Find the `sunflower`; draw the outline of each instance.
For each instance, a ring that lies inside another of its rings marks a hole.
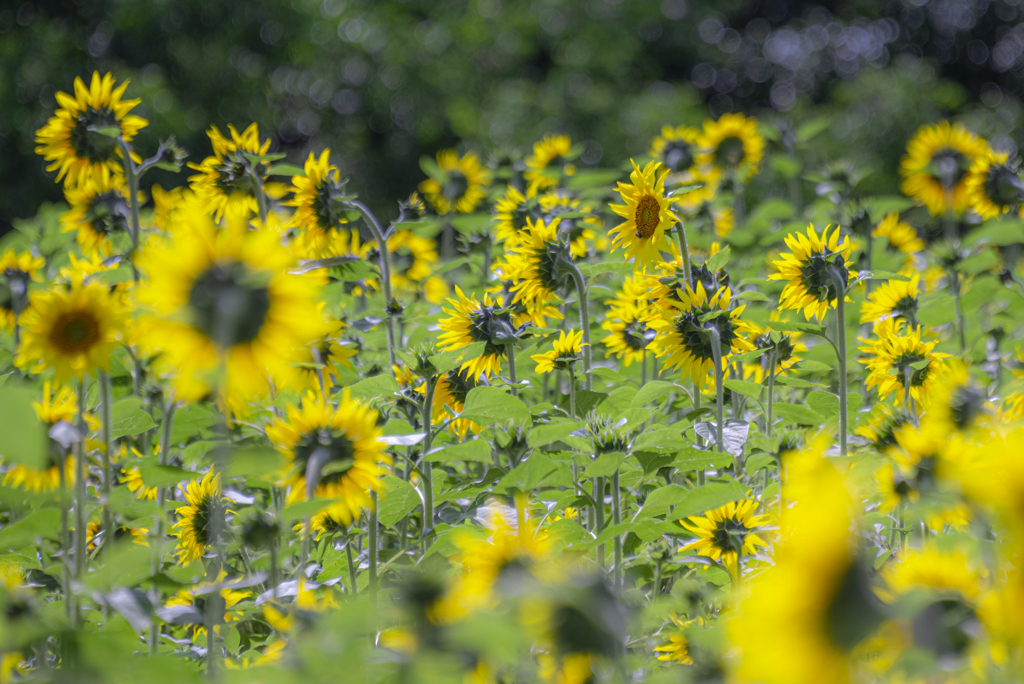
[[[29,250],[18,254],[13,249],[9,249],[0,256],[0,329],[13,330],[18,316],[28,303],[28,286],[30,281],[42,281],[41,270],[45,265],[45,258],[34,256]]]
[[[539,304],[522,300],[515,301],[516,293],[511,290],[517,285],[513,280],[500,280],[487,289],[487,294],[495,295],[495,299],[500,299],[510,316],[510,320],[517,326],[521,326],[530,324],[541,329],[549,327],[548,319],[561,320],[565,317],[559,307],[554,305],[562,303],[556,300],[545,304]],[[496,262],[496,269],[499,274],[511,271],[507,262]]]
[[[698,283],[696,291],[689,288],[682,294],[682,305],[673,317],[659,316],[652,319],[649,324],[657,335],[648,346],[659,358],[668,357],[663,369],[679,370],[685,380],[688,376],[699,389],[703,389],[710,373],[714,371],[714,357],[710,331],[713,327],[719,334],[723,367],[727,365],[730,354],[753,350],[752,345],[743,336],[748,330],[746,323],[738,318],[745,306],[730,309],[731,291],[724,286],[708,298],[702,283]]]
[[[733,174],[737,181],[745,183],[757,172],[764,153],[765,139],[757,133],[757,123],[755,119],[748,118],[742,114],[725,114],[716,121],[705,121],[697,142],[700,152],[695,158],[696,165],[711,170],[716,175]]]
[[[177,594],[167,600],[166,607],[173,607],[177,606],[194,608],[199,614],[206,615],[206,608],[207,596],[211,593],[214,585],[209,582],[200,582],[190,589],[179,590]],[[239,620],[244,616],[244,611],[234,608],[238,603],[251,596],[251,592],[234,590],[229,588],[223,588],[218,591],[224,603],[224,613],[221,622],[227,623]],[[206,628],[201,625],[195,625],[191,627],[193,641],[198,643],[206,634]],[[217,584],[222,583],[227,575],[226,571],[221,571],[217,579]],[[215,633],[220,633],[220,625],[216,625]]]
[[[852,249],[848,235],[840,242],[840,231],[838,226],[829,237],[827,226],[819,239],[813,224],[808,226],[806,235],[802,233],[789,234],[784,240],[792,252],[782,254],[780,259],[772,262],[779,272],[770,275],[769,279],[788,281],[783,290],[779,309],[803,309],[806,320],[816,315],[821,321],[830,307],[836,307],[838,296],[846,296],[838,291],[836,280],[845,288],[850,280],[856,278],[856,272],[847,269]]]
[[[311,152],[304,166],[304,175],[296,174],[292,179],[291,191],[294,197],[282,204],[296,208],[290,224],[305,230],[307,234],[307,240],[315,244],[323,242],[331,232],[341,230],[342,225],[349,223],[342,204],[334,199],[339,193],[341,186],[340,171],[330,163],[330,149],[325,149],[318,158]]]
[[[149,308],[139,327],[144,347],[152,352],[162,352],[157,369],[172,374],[177,396],[185,401],[197,400],[217,388],[219,398],[241,402],[261,394],[268,388],[267,375],[284,385],[294,385],[292,362],[301,359],[304,347],[323,332],[324,322],[314,301],[317,286],[309,277],[287,273],[295,261],[274,232],[250,232],[243,222],[218,229],[209,216],[192,208],[184,214],[173,240],[147,248],[138,259],[141,267],[150,276],[139,297]]]
[[[215,125],[208,130],[213,153],[198,164],[190,162],[187,166],[199,172],[188,179],[192,190],[218,221],[227,211],[254,214],[258,212],[259,207],[252,178],[253,174],[258,175],[267,196],[280,196],[287,190],[280,184],[266,183],[266,164],[255,164],[245,156],[261,157],[267,153],[271,143],[270,138],[261,142],[257,124],[252,122],[240,135],[233,125],[228,125],[230,138],[225,137]]]
[[[469,369],[450,370],[438,378],[435,388],[432,402],[431,421],[433,425],[438,425],[450,419],[449,413],[445,410],[446,406],[457,414],[463,411],[468,394],[473,388],[486,384],[486,378],[482,382],[479,375],[475,376],[471,375]],[[478,435],[484,428],[469,420],[459,418],[450,422],[447,429],[452,434],[457,436],[461,442],[470,431]],[[426,388],[424,383],[416,391],[425,395]]]
[[[987,434],[979,432],[992,417],[991,404],[985,387],[972,379],[967,364],[959,359],[952,359],[944,364],[925,405],[925,425],[923,429],[936,429],[941,434],[948,435],[961,434],[984,438]]]
[[[358,354],[358,348],[341,343],[341,336],[347,328],[346,322],[335,320],[325,320],[323,335],[305,346],[295,362],[298,366],[298,372],[294,377],[297,383],[294,388],[300,390],[310,390],[316,392],[333,388],[338,368],[342,367],[354,370],[351,359]],[[321,376],[323,380],[323,388],[321,384]]]
[[[436,157],[440,178],[428,178],[421,182],[418,189],[438,214],[445,215],[453,212],[462,213],[471,213],[486,196],[486,187],[491,183],[491,171],[481,164],[477,154],[471,151],[461,157],[452,149],[438,151]]]
[[[964,179],[967,198],[971,208],[983,219],[991,219],[1019,208],[1024,198],[1024,184],[1015,170],[1007,162],[1009,155],[1005,152],[996,152],[987,149],[984,154],[979,155],[974,161]]]
[[[644,361],[644,351],[650,342],[650,336],[653,332],[643,317],[643,310],[635,304],[627,305],[612,308],[601,327],[610,333],[601,340],[607,349],[606,357],[614,356],[623,361],[624,367],[628,367],[635,361]]]
[[[378,490],[380,477],[391,460],[385,452],[375,410],[351,399],[346,389],[336,407],[319,395],[307,392],[300,406],[289,406],[286,417],[277,419],[265,429],[272,444],[291,462],[280,484],[291,487],[287,502],[292,503],[306,500],[307,491],[306,474],[309,463],[315,459],[322,463],[314,496],[337,499],[344,506],[332,512],[347,525],[359,520],[362,509],[372,509],[369,493]]]
[[[875,323],[886,318],[898,318],[905,319],[914,326],[918,309],[920,292],[918,288],[920,276],[916,275],[908,281],[889,280],[869,293],[867,301],[862,302],[860,323]]]
[[[592,207],[579,199],[568,195],[563,191],[545,192],[537,198],[537,209],[543,221],[549,223],[559,219],[559,236],[568,242],[571,254],[575,258],[582,258],[588,256],[590,252],[589,242],[597,242],[597,231],[603,227],[603,221],[592,213]]]
[[[63,232],[75,232],[77,241],[85,254],[100,253],[108,256],[112,250],[111,237],[117,234],[126,234],[130,231],[129,218],[128,192],[122,174],[113,174],[98,178],[93,178],[76,186],[65,188],[65,196],[71,208],[60,217]]]
[[[699,148],[698,140],[701,134],[698,129],[681,125],[677,127],[664,126],[660,134],[652,140],[649,156],[658,160],[672,173],[684,172],[690,170],[694,165]]]
[[[752,380],[760,385],[769,375],[771,360],[774,354],[775,366],[774,373],[777,378],[792,369],[801,360],[799,354],[807,351],[806,345],[798,341],[800,332],[780,332],[772,330],[771,323],[779,319],[774,311],[768,326],[763,328],[754,323],[747,323],[750,333],[750,341],[753,347],[764,352],[759,358],[750,363],[744,364],[743,374],[745,379]]]
[[[66,187],[81,185],[92,179],[101,179],[122,169],[121,155],[116,138],[129,142],[148,123],[145,119],[128,113],[142,100],[122,100],[128,81],[114,87],[114,77],[108,73],[102,77],[94,71],[88,88],[79,76],[74,80],[74,96],[58,91],[55,97],[60,107],[44,126],[36,132],[36,152],[52,163],[47,167],[47,171],[58,171],[57,182],[64,178]]]
[[[421,237],[407,229],[401,229],[393,233],[387,240],[392,269],[391,284],[393,290],[412,293],[423,291],[426,299],[432,303],[440,303],[448,292],[448,286],[442,278],[431,275],[434,265],[438,260],[435,240]],[[371,250],[371,257],[376,251]]]
[[[512,185],[506,187],[506,195],[496,201],[493,214],[496,225],[495,237],[496,241],[506,243],[506,249],[514,246],[520,231],[526,230],[528,217],[534,216],[536,201],[536,192],[529,189],[525,195]]]
[[[134,545],[149,546],[146,536],[150,531],[145,528],[135,528],[120,526],[114,529],[114,540],[130,539]],[[88,551],[95,551],[98,547],[102,547],[104,543],[102,539],[97,543],[96,537],[100,534],[101,526],[98,522],[87,523],[86,542]]]
[[[158,491],[158,487],[149,487],[145,485],[141,473],[136,466],[131,468],[122,468],[119,482],[126,485],[129,490],[135,495],[137,499],[144,500],[155,501],[157,497]]]
[[[768,547],[767,543],[759,537],[754,529],[767,523],[766,517],[753,515],[759,504],[753,500],[746,499],[736,502],[732,502],[713,510],[706,511],[703,517],[694,516],[678,522],[687,530],[696,535],[697,539],[679,549],[680,553],[694,549],[698,554],[720,562],[731,571],[738,573],[743,570],[736,567],[740,552],[746,556],[757,553],[758,547]]]
[[[554,370],[572,370],[574,364],[582,358],[582,331],[576,331],[570,330],[568,336],[563,329],[553,344],[553,350],[541,354],[531,356],[531,359],[537,362],[536,372],[540,374],[552,372]]]
[[[625,261],[633,260],[635,269],[643,269],[662,260],[659,252],[671,249],[664,233],[678,220],[670,208],[671,201],[665,196],[664,184],[667,171],[657,174],[661,162],[650,162],[642,170],[631,160],[633,168],[629,184],[618,183],[617,190],[625,204],[621,205],[614,204],[608,205],[615,213],[626,220],[609,231],[613,250],[625,249]]]
[[[127,317],[120,299],[112,294],[108,288],[95,283],[76,283],[67,288],[32,292],[29,308],[21,315],[20,323],[24,331],[16,363],[21,368],[29,367],[34,374],[48,368],[54,369],[54,379],[58,383],[72,377],[80,378],[98,368],[107,369],[113,350],[121,344]]]
[[[658,660],[665,662],[692,665],[694,662],[688,651],[688,640],[682,630],[694,624],[703,625],[703,619],[699,617],[691,620],[685,620],[673,611],[669,617],[672,624],[671,632],[662,632],[663,642],[653,649],[657,656]]]
[[[966,129],[962,124],[943,121],[935,125],[921,127],[908,143],[907,153],[901,161],[900,172],[902,177],[901,192],[926,206],[931,215],[940,215],[948,212],[961,213],[970,207],[966,177],[971,166],[990,149],[987,142]]]
[[[514,302],[521,302],[535,310],[560,301],[558,292],[568,285],[569,275],[562,262],[572,258],[558,238],[560,220],[556,218],[547,224],[541,219],[536,220],[528,219],[528,228],[521,234],[519,243],[509,251],[508,262],[509,276],[515,283],[511,289]]]
[[[878,510],[883,513],[891,513],[904,503],[915,503],[920,500],[920,493],[912,476],[904,474],[897,464],[887,459],[875,472],[876,483],[881,499]]]
[[[871,233],[872,238],[885,237],[891,247],[909,255],[925,250],[925,244],[913,226],[908,223],[900,221],[898,213],[894,212],[883,218]]]
[[[526,157],[524,161],[527,168],[524,174],[524,179],[529,183],[529,187],[533,192],[556,186],[562,176],[572,177],[575,173],[576,167],[569,159],[572,145],[569,136],[546,134],[543,139],[534,143],[532,154]]]
[[[178,537],[177,551],[179,564],[186,565],[201,559],[209,547],[226,538],[225,507],[229,500],[221,496],[221,478],[210,470],[199,480],[193,480],[181,491],[187,504],[179,507],[174,512],[181,518],[172,528],[172,535]],[[221,529],[214,529],[215,523]]]
[[[867,439],[879,451],[886,452],[897,446],[896,433],[905,425],[911,423],[911,416],[903,409],[896,409],[883,402],[875,405],[871,412],[854,433]]]
[[[445,351],[452,351],[460,349],[476,342],[486,342],[483,354],[462,364],[461,368],[469,371],[474,378],[483,372],[488,378],[501,372],[501,359],[506,353],[508,345],[500,342],[514,339],[516,329],[508,313],[495,307],[489,295],[485,293],[483,304],[477,301],[475,295],[467,299],[460,288],[456,286],[457,301],[449,298],[446,302],[453,307],[442,310],[451,317],[439,320],[438,327],[444,332],[439,338],[439,346]]]
[[[877,387],[880,400],[896,392],[894,399],[897,405],[902,405],[908,393],[918,403],[926,400],[932,392],[937,379],[941,374],[942,362],[950,355],[933,351],[938,341],[925,342],[921,339],[921,326],[911,329],[903,318],[886,318],[875,325],[876,340],[857,338],[867,346],[858,348],[870,357],[860,360],[867,368],[869,374],[865,382],[867,388]]]
[[[687,281],[684,263],[677,248],[673,244],[670,251],[671,259],[658,262],[654,271],[642,275],[636,291],[645,291],[645,297],[650,304],[644,312],[644,320],[648,321],[658,316],[672,317],[683,305],[686,288],[694,289],[701,283],[706,291],[715,291],[730,284],[729,274],[725,271],[711,271],[705,263],[696,265],[690,258],[690,282]],[[716,242],[712,247],[712,255],[718,251]]]

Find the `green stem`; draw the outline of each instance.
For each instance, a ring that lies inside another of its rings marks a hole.
[[[128,202],[130,213],[130,231],[132,243],[130,257],[130,261],[133,274],[134,292],[138,295],[140,283],[140,275],[135,262],[135,255],[140,243],[141,226],[140,225],[138,199],[139,179],[136,167],[131,157],[131,150],[129,144],[121,137],[117,137],[117,143],[122,155],[122,162],[129,193]],[[142,364],[141,355],[138,348],[134,348],[132,355],[134,360],[133,369],[133,396],[141,396],[142,382]]]
[[[151,562],[151,575],[155,575],[160,571],[162,562],[161,549],[163,538],[166,492],[165,488],[158,487],[156,500],[159,512],[155,518],[151,544],[152,549]],[[177,407],[177,403],[172,393],[166,400],[160,439],[160,451],[158,455],[158,463],[165,466],[169,461],[169,455],[173,422]],[[154,612],[151,616],[152,622],[149,635],[149,655],[156,655],[158,650],[159,636],[161,630],[158,616]],[[151,602],[156,606],[160,595],[158,586],[154,583],[151,589]]]
[[[957,319],[958,338],[961,355],[965,353],[966,349],[966,325],[962,307],[961,291],[958,271],[954,267],[951,270],[951,287],[953,291],[955,306],[955,311]]]
[[[605,481],[604,477],[595,477],[594,482],[595,520],[595,527],[594,534],[598,538],[604,530],[604,499]],[[604,568],[605,560],[605,544],[600,544],[597,550],[597,556],[599,567]]]
[[[842,283],[839,275],[830,269],[837,293],[836,313],[837,333],[837,344],[839,387],[839,411],[840,455],[846,457],[847,451],[848,413],[846,335],[845,307],[846,283]]]
[[[85,440],[88,429],[85,422],[86,404],[86,399],[84,378],[79,378],[78,387],[78,403],[77,422],[80,432],[80,439],[75,445],[74,520],[75,562],[73,579],[76,584],[81,581],[84,576],[86,559],[86,547],[87,525],[85,513],[86,496]],[[76,597],[72,615],[72,626],[78,628],[81,624],[81,607]]]
[[[420,461],[422,465],[421,470],[423,477],[423,500],[424,507],[422,537],[424,542],[424,549],[429,548],[428,534],[434,527],[433,492],[432,481],[432,472],[429,462],[425,461],[432,444],[432,424],[431,419],[432,405],[437,383],[437,378],[432,376],[426,380],[426,390],[424,402],[422,409],[422,418],[424,433],[423,447]]]
[[[353,540],[350,538],[346,543],[346,557],[348,569],[350,588],[349,592],[353,595],[358,594],[357,585],[357,577],[353,555],[352,548]]]
[[[514,342],[505,346],[505,353],[508,361],[511,386],[510,387],[513,396],[519,397],[518,396],[517,378],[515,360],[515,347]]]
[[[60,509],[60,519],[61,529],[60,533],[61,549],[61,574],[62,594],[64,599],[66,616],[70,621],[72,605],[70,590],[70,570],[69,559],[71,552],[71,543],[69,531],[69,522],[68,518],[69,510],[67,491],[66,471],[68,451],[62,447],[62,457],[59,468],[59,476],[61,500]]]
[[[613,539],[614,570],[613,573],[613,586],[617,589],[622,589],[622,574],[623,548],[621,535],[616,534]],[[612,477],[611,488],[612,486],[612,523],[614,527],[622,523],[620,488],[620,472],[617,468]]]
[[[386,239],[380,224],[370,209],[363,203],[357,200],[351,200],[346,203],[359,212],[364,218],[378,246],[379,262],[381,273],[381,286],[385,301],[385,317],[389,362],[393,366],[397,365],[397,359],[395,353],[395,334],[393,317],[390,312],[392,300],[391,283],[391,261]]]
[[[576,380],[574,370],[571,366],[569,369],[570,380],[569,387],[570,396],[569,394],[570,404],[570,415],[572,418],[576,418]]]
[[[103,506],[101,522],[101,534],[102,544],[105,548],[113,540],[112,513],[109,507],[109,499],[111,491],[111,480],[113,475],[110,460],[112,435],[111,412],[111,392],[109,375],[104,371],[99,369],[97,376],[99,392],[100,409],[102,418],[102,481],[102,490]]]
[[[716,439],[719,452],[724,453],[723,423],[724,405],[724,392],[723,381],[724,371],[722,361],[722,352],[720,334],[716,326],[712,325],[706,329],[710,337],[715,368],[716,398]]]
[[[378,543],[377,534],[377,514],[378,496],[377,492],[371,492],[372,508],[368,517],[368,546],[369,580],[368,585],[372,603],[376,604],[377,580],[377,559],[378,551],[377,547]]]
[[[262,228],[266,228],[268,215],[267,198],[263,186],[263,179],[253,169],[248,173],[252,186],[254,196],[257,202],[259,219]]]
[[[677,238],[684,268],[684,273],[686,278],[686,282],[689,287],[693,287],[692,280],[691,263],[690,263],[687,239],[686,236],[684,221],[679,221],[676,225]]]
[[[773,429],[773,398],[775,381],[776,353],[774,349],[769,354],[769,370],[767,396],[767,411],[766,436],[771,437]]]

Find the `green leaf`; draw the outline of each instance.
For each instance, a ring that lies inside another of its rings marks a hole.
[[[607,273],[619,273],[628,271],[632,271],[633,267],[632,263],[622,262],[604,262],[590,265],[590,275],[595,276]]]
[[[931,360],[927,359],[924,359],[910,364],[910,367],[915,370],[922,370],[926,368],[931,364]]]
[[[473,213],[475,214],[456,215],[450,218],[450,223],[459,233],[466,234],[471,234],[480,233],[486,231],[490,224],[492,216],[488,213]]]
[[[495,387],[483,386],[474,388],[468,393],[463,411],[461,412],[460,417],[485,426],[501,424],[513,421],[530,423],[531,415],[522,401],[501,389]]]
[[[622,453],[617,452],[613,453],[602,454],[597,460],[587,467],[583,473],[582,477],[586,479],[598,477],[610,477],[618,470],[625,457]]]
[[[673,513],[673,517],[683,518],[688,516],[701,515],[708,511],[718,508],[728,503],[746,498],[748,487],[741,482],[735,481],[730,483],[713,483],[689,492],[677,505]]]
[[[762,293],[755,291],[745,291],[736,295],[736,298],[746,301],[761,301],[765,302],[772,301],[767,296]]]
[[[700,450],[693,447],[686,447],[677,453],[671,465],[676,468],[682,473],[700,470],[715,469],[725,467],[731,464],[733,460],[730,454]]]
[[[885,271],[873,271],[868,273],[866,277],[861,277],[862,280],[893,280],[905,282],[909,282],[911,278],[902,274]]]
[[[116,139],[122,134],[119,126],[115,125],[101,126],[103,125],[89,125],[86,130],[109,138]]]
[[[813,391],[808,394],[806,398],[807,405],[814,411],[822,416],[831,417],[838,414],[839,397],[829,392],[821,391]]]
[[[585,390],[578,390],[576,394],[576,406],[578,415],[585,415],[595,408],[603,403],[610,395],[606,393],[596,392]]]
[[[647,497],[642,507],[635,516],[637,520],[665,514],[668,512],[670,506],[674,505],[684,499],[689,490],[678,485],[669,485],[659,488],[650,493]]]
[[[56,509],[46,508],[31,513],[17,522],[8,525],[0,531],[0,550],[13,550],[33,544],[37,538],[42,538],[54,540],[59,539],[60,527],[60,515]]]
[[[176,445],[186,441],[190,438],[211,427],[220,420],[218,414],[211,408],[202,404],[189,404],[184,408],[175,412],[172,425],[170,443]]]
[[[577,421],[560,423],[540,425],[532,428],[528,435],[527,441],[529,448],[535,448],[553,443],[567,437],[573,432],[583,427],[585,423]]]
[[[661,468],[671,465],[675,457],[672,452],[648,451],[635,451],[630,455],[635,458],[643,470],[644,474],[650,474],[655,472]]]
[[[610,383],[624,383],[625,379],[622,375],[612,369],[600,367],[598,368],[592,368],[591,371],[592,375],[600,378]]]
[[[295,165],[284,163],[278,163],[269,167],[266,174],[273,176],[289,176],[304,175],[305,173],[304,169]]]
[[[796,134],[796,141],[801,144],[809,141],[821,133],[828,129],[831,123],[831,117],[824,115],[805,121],[797,127]]]
[[[783,418],[797,424],[815,426],[823,423],[826,419],[815,411],[803,406],[780,402],[773,405],[773,412],[776,417]]]
[[[370,400],[380,397],[391,397],[400,390],[397,382],[393,376],[389,374],[381,374],[362,380],[349,387],[350,396],[355,399]]]
[[[34,469],[41,470],[47,465],[49,446],[46,426],[39,420],[32,404],[38,398],[35,389],[13,385],[0,387],[0,455],[7,461],[21,464]]]
[[[450,261],[440,266],[432,271],[432,275],[440,275],[460,267],[470,262],[469,257],[461,257]]]
[[[790,376],[779,376],[775,379],[777,383],[788,387],[801,388],[823,388],[825,385],[808,381],[803,379]]]
[[[281,510],[281,520],[286,523],[292,523],[304,520],[308,517],[312,517],[332,504],[338,502],[338,499],[314,499],[300,502],[287,506]],[[385,476],[385,480],[391,476]]]
[[[379,495],[378,520],[385,528],[390,529],[422,503],[420,495],[412,485],[406,481],[393,476],[385,476],[381,482],[381,487]]]
[[[156,425],[149,414],[142,409],[142,400],[137,397],[129,397],[115,403],[111,407],[111,420],[112,426],[111,435],[113,439],[129,436],[136,435],[156,427]]]
[[[297,274],[303,274],[322,269],[326,269],[346,266],[350,264],[361,262],[362,258],[355,256],[337,256],[318,259],[304,259],[299,261],[297,266],[289,270],[290,273]]]
[[[745,469],[747,473],[753,473],[763,468],[769,468],[775,464],[775,458],[771,454],[763,453],[757,453],[748,458],[745,464]]]
[[[658,403],[670,393],[683,393],[683,388],[673,383],[659,380],[654,380],[647,383],[640,388],[632,399],[631,404],[632,407],[643,407],[653,403]]]
[[[139,472],[146,487],[167,487],[174,486],[184,481],[193,479],[196,474],[176,466],[162,465],[151,465],[149,466],[139,466]]]
[[[466,442],[445,447],[435,452],[428,453],[423,459],[430,462],[452,462],[465,461],[492,462],[491,444],[486,439],[475,439]]]
[[[725,381],[725,386],[732,391],[749,398],[755,401],[759,401],[762,388],[760,384],[748,381],[733,379]]]
[[[538,452],[534,453],[521,463],[504,477],[495,489],[496,492],[503,492],[512,489],[528,492],[534,489],[546,478],[557,470],[558,466],[548,457]]]
[[[808,323],[794,322],[771,322],[770,326],[772,330],[783,332],[801,332],[807,334],[820,335],[824,335],[825,331],[825,326]]]
[[[727,265],[731,257],[731,248],[728,246],[725,247],[709,258],[706,263],[707,268],[712,272],[719,271]]]
[[[443,352],[428,358],[435,368],[438,374],[443,374],[460,366],[464,363],[477,358],[482,354],[486,346],[486,342],[476,342],[457,350]]]
[[[84,584],[91,589],[105,592],[117,587],[132,587],[150,575],[150,567],[152,552],[149,548],[130,542],[129,539],[114,542],[112,546],[103,550],[99,557],[99,561],[84,579]]]
[[[804,359],[798,362],[797,369],[801,371],[832,371],[834,367],[818,361]]]
[[[261,477],[279,472],[286,466],[287,462],[284,456],[273,448],[262,446],[237,447],[230,451],[224,470],[227,477]]]
[[[160,509],[155,502],[137,498],[127,487],[116,487],[111,492],[107,502],[110,509],[126,520],[148,519],[147,525],[157,516],[161,515]]]

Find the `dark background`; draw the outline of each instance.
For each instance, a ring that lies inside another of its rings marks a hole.
[[[418,157],[461,143],[475,146],[495,158],[522,151],[546,131],[564,132],[584,144],[583,164],[610,166],[646,152],[651,138],[664,123],[695,123],[731,110],[755,114],[780,126],[824,116],[829,124],[810,152],[819,161],[845,159],[891,178],[908,137],[918,125],[955,115],[1000,147],[1016,151],[1024,59],[1024,3],[1017,0],[910,0],[788,3],[781,0],[532,0],[411,0],[407,2],[359,0],[38,0],[0,3],[0,234],[14,218],[32,216],[42,202],[62,200],[62,193],[34,151],[34,132],[54,110],[56,90],[71,91],[74,76],[88,77],[95,68],[132,81],[127,94],[144,100],[137,112],[151,121],[136,142],[141,153],[152,153],[160,139],[175,133],[195,162],[208,154],[207,126],[256,122],[295,162],[326,145],[356,191],[387,212],[422,179]],[[144,184],[183,185],[188,175],[153,171]]]

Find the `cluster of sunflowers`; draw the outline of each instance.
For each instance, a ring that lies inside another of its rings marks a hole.
[[[325,149],[295,167],[252,126],[209,131],[211,149],[182,188],[139,190],[150,168],[180,171],[187,155],[171,138],[145,159],[133,143],[147,125],[111,74],[57,95],[58,111],[37,134],[38,150],[63,186],[70,210],[21,224],[0,243],[0,372],[0,681],[326,681],[342,672],[356,680],[580,683],[596,681],[885,682],[1019,681],[1024,666],[1024,353],[1017,347],[1024,307],[1019,265],[1024,187],[1013,161],[959,124],[927,125],[910,141],[900,172],[903,195],[866,195],[849,163],[801,173],[801,152],[774,125],[737,114],[661,131],[644,157],[624,168],[593,169],[566,135],[548,135],[523,156],[446,150],[420,161],[426,178],[386,223],[354,193]],[[798,172],[818,191],[806,202],[799,181]]]

